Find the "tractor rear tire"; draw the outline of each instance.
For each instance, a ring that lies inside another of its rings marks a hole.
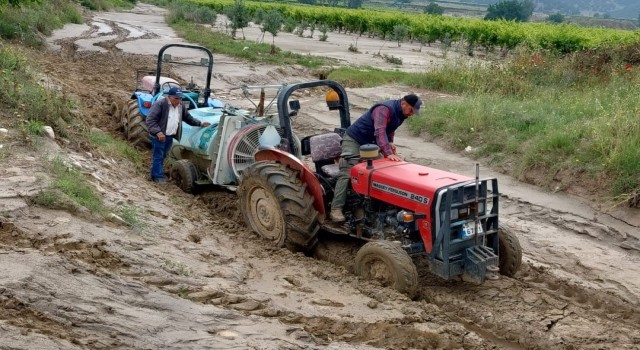
[[[378,280],[385,286],[389,286],[401,292],[406,294],[413,299],[416,295],[418,285],[417,276],[418,276],[416,267],[407,252],[396,243],[385,241],[371,241],[362,246],[358,252],[355,259],[355,270],[356,274],[370,280]]]
[[[133,99],[128,102],[127,109],[123,113],[123,124],[125,137],[134,147],[143,148],[149,148],[151,144],[147,127],[138,105],[138,101]]]
[[[250,228],[264,238],[270,241],[276,247],[286,247],[294,251],[310,251],[317,242],[317,235],[320,227],[318,213],[313,206],[314,200],[306,189],[307,185],[300,180],[299,173],[282,164],[272,161],[259,161],[244,170],[237,192],[239,196],[239,207],[244,216],[245,221]]]
[[[499,246],[499,269],[501,274],[506,276],[513,277],[520,267],[522,259],[522,250],[518,238],[511,231],[501,227],[498,232]]]
[[[171,169],[171,178],[175,180],[177,184],[184,192],[188,193],[193,194],[196,189],[196,182],[198,173],[196,168],[194,164],[190,161],[186,159],[181,159],[174,163]]]

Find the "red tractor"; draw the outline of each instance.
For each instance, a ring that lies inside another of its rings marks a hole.
[[[364,145],[361,149],[361,163],[353,167],[345,214],[347,221],[343,224],[332,223],[327,217],[338,172],[337,160],[341,151],[340,144],[341,136],[350,125],[349,106],[346,92],[341,85],[332,81],[317,81],[286,86],[280,93],[277,100],[279,123],[282,136],[275,147],[263,147],[254,154],[255,162],[242,171],[238,187],[239,205],[249,227],[278,246],[296,246],[310,251],[316,243],[321,230],[336,234],[348,235],[366,242],[359,250],[355,258],[355,272],[365,278],[376,279],[411,296],[415,295],[418,285],[416,268],[411,257],[415,255],[426,256],[431,273],[446,279],[461,277],[466,281],[481,283],[487,278],[497,278],[499,273],[512,277],[521,264],[521,248],[516,236],[499,228],[499,195],[497,178],[486,179],[472,178],[407,162],[396,162],[378,158],[378,148],[374,145]],[[298,142],[292,131],[291,118],[300,108],[299,100],[288,100],[294,91],[302,89],[306,91],[319,87],[329,89],[327,104],[330,110],[338,110],[342,127],[330,133],[308,136]],[[312,166],[306,163],[289,150],[301,150],[301,155],[310,155]]]

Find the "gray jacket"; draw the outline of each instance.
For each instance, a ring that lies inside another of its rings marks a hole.
[[[155,102],[152,106],[148,116],[145,121],[150,135],[154,137],[161,132],[166,134],[166,131],[168,119],[168,115],[170,107],[168,97]],[[183,121],[192,126],[201,126],[201,121],[191,116],[183,104],[182,109],[181,119],[178,125],[178,129],[174,138],[180,140],[182,129],[182,121]]]

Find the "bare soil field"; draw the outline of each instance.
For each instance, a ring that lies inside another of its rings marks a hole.
[[[513,278],[503,277],[478,286],[458,281],[443,281],[424,272],[419,275],[420,288],[417,300],[353,275],[354,245],[348,241],[323,240],[312,257],[266,246],[264,241],[245,227],[232,192],[214,190],[195,195],[184,194],[176,185],[157,186],[127,163],[116,161],[76,140],[43,140],[28,146],[11,118],[2,117],[0,139],[4,152],[0,186],[0,349],[519,349],[640,349],[640,212],[599,206],[590,200],[562,193],[549,193],[483,167],[483,176],[499,176],[501,187],[501,223],[517,234],[523,249],[523,266]],[[117,137],[118,122],[109,113],[113,101],[126,101],[135,87],[136,68],[154,68],[159,47],[170,42],[182,42],[164,22],[164,9],[141,4],[129,12],[87,14],[87,25],[69,25],[52,35],[46,52],[27,52],[42,74],[42,82],[81,102],[78,113],[88,125]],[[34,205],[34,197],[53,180],[44,164],[56,156],[82,169],[108,205],[136,207],[144,223],[134,228],[115,221],[105,221],[76,206],[55,210]],[[373,51],[383,46],[405,62],[400,68],[415,71],[443,62],[440,50],[361,38],[361,55],[347,51],[354,38],[329,32],[328,43],[284,33],[277,36],[275,44],[287,50],[334,57],[349,65],[370,64],[390,68]],[[276,67],[242,62],[234,58],[215,55],[213,91],[220,100],[243,104],[238,85],[298,82],[318,79],[303,67]],[[472,176],[475,161],[411,134],[403,127],[396,136],[399,153],[410,161]],[[376,101],[415,92],[427,102],[452,96],[400,86],[385,86],[367,89],[348,89],[352,118],[356,118]],[[293,125],[302,136],[333,129],[339,122],[324,106],[301,97],[301,113]],[[254,27],[244,31],[249,39],[258,34]],[[185,81],[193,76],[185,71]]]

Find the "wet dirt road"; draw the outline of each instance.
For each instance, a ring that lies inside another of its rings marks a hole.
[[[195,197],[181,193],[175,186],[156,187],[109,158],[47,145],[52,154],[61,154],[89,174],[109,203],[138,207],[146,224],[133,229],[75,212],[45,209],[31,205],[29,200],[47,181],[48,176],[41,166],[42,151],[21,148],[15,143],[16,155],[2,171],[3,178],[14,179],[1,185],[3,207],[16,227],[0,230],[0,262],[7,268],[0,279],[0,334],[9,348],[209,348],[302,349],[306,348],[365,349],[373,348],[558,349],[636,349],[640,347],[640,275],[637,213],[603,212],[576,197],[548,193],[493,172],[483,166],[483,176],[500,176],[502,223],[517,235],[523,248],[523,266],[516,276],[475,286],[460,282],[446,282],[424,273],[420,275],[420,293],[416,301],[374,283],[360,280],[351,273],[354,246],[351,242],[326,241],[317,248],[322,261],[284,250],[265,248],[264,243],[242,225],[234,194],[215,190]],[[54,85],[85,100],[87,120],[109,132],[115,132],[115,122],[106,114],[110,101],[129,97],[137,66],[154,66],[155,54],[161,45],[178,39],[163,22],[161,9],[142,5],[131,13],[97,13],[86,26],[72,26],[54,34],[50,42],[60,48],[36,60]],[[248,73],[245,64],[216,54],[216,92],[219,98],[241,103],[240,96],[231,89],[234,83],[251,84],[313,80],[304,70],[256,66]],[[402,131],[396,136],[400,153],[415,162],[472,176],[474,162]],[[303,107],[294,127],[302,136],[332,129],[338,118],[309,96],[300,98]],[[380,98],[402,96],[408,88],[391,86],[370,89],[348,89],[353,119]],[[429,91],[418,91],[426,99],[449,98]],[[131,47],[150,51],[133,54],[121,51]]]

